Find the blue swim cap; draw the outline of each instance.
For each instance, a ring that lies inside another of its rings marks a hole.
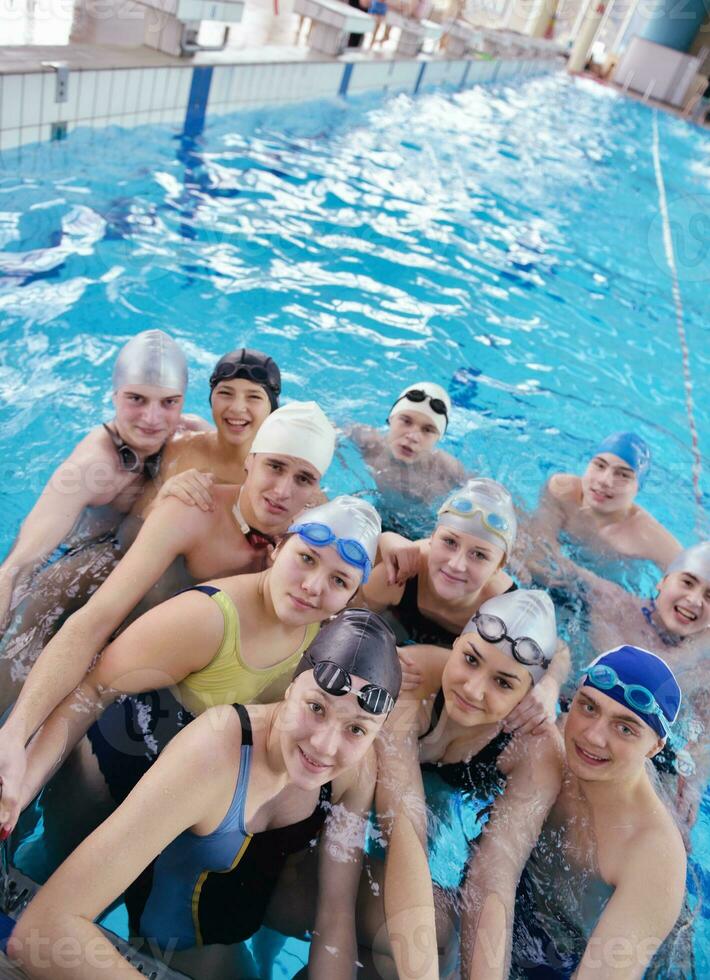
[[[660,711],[669,726],[676,720],[681,705],[681,691],[674,674],[662,658],[644,649],[630,645],[623,645],[601,655],[587,667],[582,686],[590,686],[601,691],[623,706],[628,708],[655,731],[661,738],[665,738],[667,733],[658,715]],[[589,675],[589,671],[597,667],[609,668],[609,679],[616,675],[616,683],[598,683]],[[644,699],[649,702],[649,710],[645,711],[638,705],[643,705]]]
[[[631,432],[617,432],[606,437],[599,445],[594,454],[609,453],[616,455],[629,465],[636,473],[640,489],[642,487],[650,467],[651,459],[650,449],[644,440],[636,434]]]

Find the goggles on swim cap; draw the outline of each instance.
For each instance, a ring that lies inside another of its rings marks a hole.
[[[475,626],[479,634],[484,640],[496,644],[504,640],[509,642],[514,659],[525,667],[536,666],[546,670],[550,662],[537,641],[529,637],[523,637],[514,638],[508,635],[506,623],[498,616],[488,613],[479,612],[473,616],[470,622]]]
[[[153,454],[142,460],[136,451],[129,445],[105,423],[102,423],[104,428],[109,435],[116,450],[121,469],[130,473],[140,473],[152,480],[156,477],[160,469],[163,447]]]
[[[352,681],[351,676],[344,668],[329,660],[314,661],[306,651],[303,658],[311,665],[316,682],[323,691],[334,696],[344,696],[352,691]],[[359,704],[367,712],[374,715],[388,714],[394,706],[396,700],[384,688],[371,684],[367,684],[360,690],[355,692]]]
[[[278,405],[278,397],[281,391],[281,377],[279,369],[275,361],[263,352],[242,348],[223,356],[218,362],[209,379],[210,389],[210,402],[214,388],[221,382],[232,379],[243,379],[251,381],[264,388],[271,404],[272,412]]]
[[[406,392],[397,399],[392,407],[393,408],[400,402],[405,399],[415,404],[419,404],[428,400],[431,410],[435,413],[444,417],[445,423],[445,430],[448,425],[448,410],[444,401],[437,397],[433,397],[421,388],[413,388]]]
[[[657,717],[663,732],[663,737],[667,738],[671,736],[671,730],[667,719],[652,692],[644,686],[639,684],[628,684],[621,680],[615,669],[607,664],[598,663],[587,666],[582,673],[586,675],[587,682],[602,691],[608,691],[618,687],[622,689],[624,698],[627,704],[634,712]]]
[[[501,535],[509,531],[509,522],[497,512],[486,512],[482,508],[475,506],[472,501],[464,497],[459,497],[445,503],[439,510],[437,517],[449,513],[468,518],[473,518],[476,514],[480,515],[482,521],[485,527],[493,533]]]
[[[318,522],[305,522],[290,526],[288,530],[299,535],[308,544],[315,547],[322,547],[335,546],[340,557],[349,564],[355,567],[361,571],[363,584],[368,581],[372,565],[369,557],[363,545],[355,539],[337,537],[328,525]]]

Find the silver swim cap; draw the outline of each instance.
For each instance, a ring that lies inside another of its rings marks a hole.
[[[666,574],[677,572],[688,572],[700,578],[710,582],[710,541],[702,541],[682,551],[668,566]]]
[[[113,392],[126,385],[153,385],[184,393],[187,387],[188,373],[185,355],[177,343],[161,330],[155,329],[141,332],[131,339],[121,348],[114,364],[112,378]]]
[[[357,541],[367,554],[370,561],[374,565],[381,528],[381,519],[375,508],[368,502],[350,495],[341,495],[321,505],[306,509],[295,518],[292,527],[312,523],[320,523],[326,525],[337,538]]]
[[[491,598],[483,603],[476,614],[467,623],[462,633],[476,631],[483,639],[493,643],[500,643],[500,649],[525,667],[536,684],[544,675],[557,647],[557,631],[554,605],[546,592],[539,590],[517,590]]]
[[[444,525],[472,535],[502,548],[508,558],[514,545],[517,529],[517,521],[512,499],[505,487],[495,481],[485,478],[477,478],[469,481],[459,490],[450,495],[438,511],[437,525]]]

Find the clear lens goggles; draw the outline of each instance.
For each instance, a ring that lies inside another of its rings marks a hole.
[[[352,682],[350,674],[343,668],[331,661],[326,660],[314,662],[307,653],[306,658],[312,666],[316,682],[323,691],[334,696],[344,696],[352,691]],[[375,685],[367,684],[355,694],[361,707],[370,714],[377,715],[389,713],[394,706],[395,700],[385,689]]]
[[[479,613],[474,616],[473,621],[480,636],[485,640],[492,643],[498,643],[505,639],[510,643],[513,656],[518,662],[525,666],[539,666],[546,670],[550,663],[539,644],[534,639],[527,637],[521,637],[514,639],[508,635],[506,625],[500,617],[491,614]]]
[[[636,684],[627,684],[620,679],[616,671],[610,666],[603,664],[597,664],[585,668],[584,672],[589,680],[594,686],[603,691],[610,690],[617,686],[622,688],[626,702],[633,709],[644,714],[657,715],[667,738],[671,735],[669,724],[667,719],[651,691],[644,686]]]
[[[509,522],[497,512],[487,512],[473,503],[469,498],[459,497],[443,505],[438,512],[438,517],[450,512],[463,517],[472,518],[479,513],[484,525],[492,532],[501,535],[509,530]]]
[[[363,584],[368,581],[372,565],[368,555],[362,544],[354,539],[337,537],[326,524],[314,522],[293,525],[289,528],[290,532],[297,533],[305,541],[312,546],[319,547],[335,546],[341,558],[361,571]]]

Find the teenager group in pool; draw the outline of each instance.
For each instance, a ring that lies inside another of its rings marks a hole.
[[[211,425],[181,414],[188,374],[184,354],[168,335],[153,329],[131,339],[118,353],[113,372],[115,419],[92,430],[53,474],[0,570],[1,659],[4,723],[0,729],[0,836],[7,839],[39,793],[49,842],[53,800],[74,814],[82,836],[23,913],[7,945],[8,955],[31,977],[139,976],[94,922],[123,894],[132,931],[191,977],[252,978],[269,975],[251,938],[262,925],[311,941],[307,973],[315,977],[640,977],[676,924],[684,902],[687,837],[708,777],[703,674],[710,619],[710,542],[682,545],[634,500],[651,464],[648,446],[633,432],[603,437],[582,476],[554,474],[532,516],[518,513],[506,488],[489,477],[473,476],[438,447],[453,409],[445,389],[432,381],[411,383],[393,401],[385,433],[359,425],[345,434],[358,445],[380,491],[432,508],[430,537],[413,541],[383,526],[377,510],[358,495],[327,499],[319,487],[336,450],[336,430],[315,401],[280,404],[281,372],[269,355],[243,347],[221,357],[210,378]],[[562,531],[602,554],[653,561],[660,570],[656,597],[637,597],[561,554]],[[581,664],[559,636],[549,583],[583,595],[596,656]],[[97,801],[97,771],[107,792]]]

